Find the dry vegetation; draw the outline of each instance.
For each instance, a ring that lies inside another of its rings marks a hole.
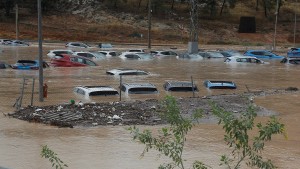
[[[101,42],[124,43],[147,43],[147,17],[145,9],[146,4],[142,4],[140,9],[136,12],[130,14],[138,19],[131,20],[121,19],[119,14],[124,14],[124,12],[133,11],[132,8],[136,8],[136,5],[130,8],[120,5],[117,11],[110,11],[104,8],[100,15],[105,15],[107,19],[98,21],[90,17],[86,17],[72,14],[65,14],[49,13],[43,16],[43,34],[44,40],[51,41],[78,41]],[[255,6],[254,1],[247,4],[237,4],[235,8],[226,10],[222,16],[217,15],[211,19],[205,15],[201,15],[199,33],[199,41],[203,44],[231,44],[254,45],[269,45],[273,42],[274,28],[274,15],[265,18],[262,6],[258,11],[248,8],[249,4]],[[188,7],[184,5],[179,6],[175,6],[177,15],[173,17],[169,15],[154,15],[153,19],[152,38],[152,43],[186,43],[188,40]],[[293,44],[294,12],[295,4],[287,2],[286,5],[282,7],[278,23],[277,42],[287,46]],[[21,12],[20,23],[20,39],[33,40],[37,40],[37,16],[28,12]],[[255,16],[257,25],[257,33],[253,34],[242,34],[238,33],[239,21],[239,16]],[[0,38],[15,38],[15,23],[13,18],[2,20],[0,30]],[[179,29],[179,25],[183,25],[184,30]],[[138,37],[139,34],[143,34],[143,37]],[[300,41],[297,35],[297,43]]]

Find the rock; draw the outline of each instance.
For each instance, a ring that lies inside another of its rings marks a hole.
[[[97,123],[92,123],[93,126],[97,126],[99,124]]]
[[[115,107],[112,107],[112,110],[113,112],[116,111]]]
[[[35,112],[38,112],[44,109],[39,109],[41,108],[37,109],[36,108]]]
[[[62,108],[64,108],[60,105],[61,106],[57,107],[57,111],[61,111]]]
[[[119,115],[115,115],[111,118],[114,120],[121,120],[121,117],[117,116]]]

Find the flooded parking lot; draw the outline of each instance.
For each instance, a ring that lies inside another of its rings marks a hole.
[[[265,64],[225,64],[222,59],[185,60],[173,58],[166,58],[143,61],[139,60],[125,60],[115,57],[97,61],[100,66],[95,67],[67,68],[50,67],[44,71],[44,81],[48,86],[48,96],[43,103],[38,103],[38,97],[35,93],[34,105],[48,105],[68,102],[72,99],[76,101],[89,102],[99,102],[118,101],[120,97],[95,97],[86,98],[72,92],[73,87],[80,85],[108,85],[118,89],[120,81],[119,77],[107,75],[106,70],[117,68],[131,68],[149,71],[151,75],[123,77],[123,82],[144,82],[151,83],[157,86],[159,93],[151,95],[130,95],[122,94],[122,100],[131,100],[160,99],[169,94],[179,97],[190,97],[193,93],[171,93],[163,90],[163,84],[168,80],[174,80],[189,81],[192,77],[199,90],[195,96],[202,96],[235,93],[242,93],[248,91],[294,87],[300,88],[300,70],[298,65],[289,65],[283,64],[278,60],[272,60]],[[72,169],[83,168],[121,168],[136,169],[143,168],[148,169],[156,168],[165,159],[158,159],[156,152],[151,152],[142,159],[138,158],[143,149],[143,146],[133,142],[124,126],[66,129],[29,123],[15,119],[8,118],[0,114],[0,146],[1,152],[0,157],[0,167],[18,169],[29,168],[33,169],[50,168],[49,161],[40,158],[41,145],[46,144],[56,152]],[[287,126],[288,140],[280,136],[275,136],[271,144],[266,145],[267,156],[272,159],[279,168],[298,168],[300,159],[300,126],[299,122],[300,116],[298,112],[300,106],[298,93],[291,95],[276,95],[257,98],[256,103],[267,108],[280,113],[280,117]],[[190,163],[194,160],[199,160],[217,169],[220,157],[227,149],[223,141],[223,132],[220,126],[213,124],[199,124],[192,131],[188,138],[187,146],[184,156]],[[23,105],[30,104],[31,78],[38,78],[38,71],[3,69],[0,75],[1,80],[0,85],[0,111],[6,113],[15,110],[12,106],[20,94],[22,78],[27,77],[27,86],[28,90],[23,101]],[[2,47],[3,51],[0,55],[0,60],[12,64],[21,59],[37,59],[37,47],[33,45],[32,47]],[[203,80],[227,80],[234,81],[238,86],[236,90],[207,90],[203,85]],[[44,49],[44,60],[49,61],[46,55],[49,49],[63,49],[63,45],[54,46],[46,45]],[[132,46],[121,46],[115,50],[124,51]],[[266,117],[259,117],[257,121],[265,121]],[[158,49],[170,48],[170,46],[156,47]],[[150,126],[155,131],[160,126]],[[37,82],[34,90],[37,91]]]

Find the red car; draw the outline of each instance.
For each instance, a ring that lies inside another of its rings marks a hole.
[[[55,67],[76,67],[93,66],[98,66],[95,62],[89,59],[84,57],[71,55],[65,54],[60,54],[62,55],[57,55],[53,58],[51,60],[50,64]]]

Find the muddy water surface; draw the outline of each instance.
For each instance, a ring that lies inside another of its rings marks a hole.
[[[300,88],[300,68],[296,65],[282,65],[278,60],[262,65],[225,64],[222,59],[186,60],[179,60],[175,58],[165,58],[146,61],[124,60],[117,58],[109,58],[98,61],[99,67],[71,68],[49,68],[44,71],[44,81],[49,86],[48,96],[43,103],[38,103],[37,89],[38,82],[36,79],[33,105],[54,104],[67,102],[71,99],[86,102],[97,102],[118,101],[119,97],[97,97],[85,98],[72,92],[73,87],[77,85],[109,85],[118,89],[120,77],[105,75],[106,70],[116,68],[133,68],[149,71],[152,75],[146,76],[123,77],[123,82],[149,82],[155,84],[160,92],[156,95],[122,95],[122,100],[143,100],[152,98],[161,99],[168,94],[180,97],[191,97],[192,93],[169,93],[164,91],[162,86],[166,80],[188,80],[193,79],[200,89],[196,96],[235,93],[240,93],[250,90],[260,90],[278,88],[296,87]],[[33,124],[14,119],[6,118],[1,112],[0,119],[0,167],[15,169],[40,169],[51,168],[50,163],[40,157],[41,145],[47,145],[55,151],[72,169],[87,168],[92,169],[96,168],[111,169],[152,169],[167,161],[158,157],[156,152],[152,151],[143,158],[139,156],[143,150],[143,146],[133,142],[124,126],[88,128],[64,129],[38,124]],[[255,100],[257,104],[280,113],[280,117],[286,125],[288,136],[287,140],[280,136],[276,136],[271,143],[266,146],[267,156],[272,159],[279,168],[287,168],[296,169],[300,164],[300,119],[299,110],[300,106],[299,95],[280,95],[261,97]],[[200,124],[195,127],[188,136],[188,140],[184,156],[189,165],[193,160],[200,160],[214,168],[219,168],[219,158],[224,152],[229,151],[223,141],[223,130],[215,124]],[[7,69],[0,71],[0,111],[6,113],[15,110],[12,106],[20,94],[22,78],[27,77],[23,106],[30,104],[30,95],[33,77],[38,78],[38,71],[24,71]],[[12,64],[19,59],[37,59],[37,46],[31,47],[2,47],[3,51],[0,55],[0,60]],[[238,84],[238,90],[206,90],[202,84],[205,79],[216,80],[231,80]],[[44,49],[44,60],[49,61],[46,55],[48,50],[64,48],[63,45],[53,46],[46,45]],[[266,121],[266,117],[260,117],[257,121]],[[154,131],[161,126],[150,126]],[[160,50],[164,47],[155,47]]]

